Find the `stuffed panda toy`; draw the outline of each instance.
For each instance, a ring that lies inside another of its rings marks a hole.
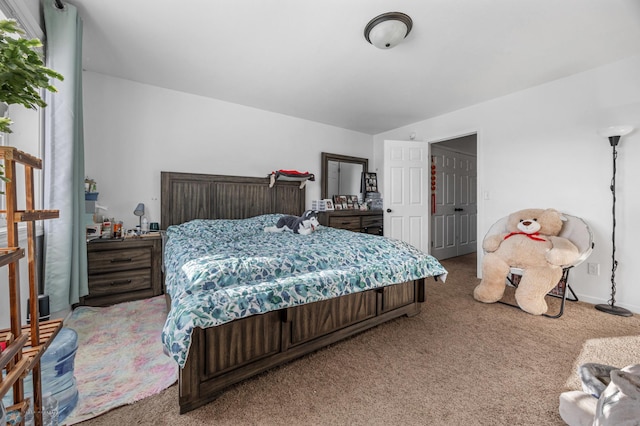
[[[288,230],[298,234],[307,235],[311,234],[319,225],[316,212],[312,210],[306,210],[301,217],[286,215],[280,218],[275,226],[265,227],[264,232],[281,232],[285,230]]]

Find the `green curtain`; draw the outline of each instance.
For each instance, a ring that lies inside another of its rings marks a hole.
[[[85,210],[84,191],[84,154],[81,57],[82,53],[82,22],[74,6],[64,2],[64,9],[58,9],[53,0],[43,0],[46,41],[46,65],[65,76],[63,82],[54,81],[59,93],[46,94],[45,123],[45,145],[43,159],[44,209],[56,209],[60,211],[60,218],[45,221],[44,260],[44,292],[49,295],[52,312],[64,310],[88,293],[86,242],[84,219]]]

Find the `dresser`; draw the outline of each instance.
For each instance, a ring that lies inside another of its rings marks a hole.
[[[380,210],[367,211],[351,210],[339,210],[335,211],[318,212],[318,220],[321,225],[350,230],[356,232],[361,232],[379,235],[383,235],[383,212]]]
[[[160,235],[143,237],[109,240],[97,240],[87,243],[88,276],[89,294],[81,299],[80,304],[95,306],[103,306],[156,296],[162,294],[162,276],[161,272],[162,242]]]

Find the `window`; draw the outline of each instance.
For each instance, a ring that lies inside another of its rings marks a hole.
[[[8,134],[0,133],[0,145],[11,146],[38,157],[42,158],[42,118],[40,110],[32,110],[25,108],[21,105],[10,105],[7,113],[14,123],[11,125],[12,133]],[[12,18],[17,20],[21,28],[25,30],[25,37],[42,39],[43,35],[42,31],[28,9],[24,0],[0,0],[0,19]],[[37,208],[42,205],[42,174],[37,169],[34,173],[34,195]],[[5,214],[0,214],[0,246],[7,245],[2,241],[6,241],[6,218]],[[24,193],[24,179],[18,179],[18,208],[24,209],[24,196],[19,196]],[[5,197],[0,195],[0,210],[5,210]],[[23,169],[20,165],[17,170],[18,174],[23,173]],[[4,192],[4,182],[0,187]]]

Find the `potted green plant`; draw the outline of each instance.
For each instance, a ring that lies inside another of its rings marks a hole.
[[[34,109],[38,107],[47,107],[40,95],[41,88],[56,93],[56,88],[50,84],[50,79],[63,80],[63,76],[55,71],[44,66],[41,53],[38,49],[43,46],[39,39],[28,39],[23,37],[24,31],[18,27],[17,21],[10,19],[0,21],[0,103],[5,104],[0,106],[0,132],[11,133],[10,126],[13,122],[9,118],[4,116],[9,104],[20,104],[27,108]],[[2,165],[0,165],[0,179],[6,180]]]
[[[46,107],[46,104],[40,95],[40,89],[45,89],[51,92],[57,92],[56,87],[49,83],[51,79],[63,80],[63,76],[55,71],[43,65],[41,54],[38,50],[42,45],[41,40],[23,38],[24,31],[18,27],[17,22],[11,18],[7,20],[0,20],[0,101],[8,105],[15,104],[20,104],[27,108]],[[11,120],[6,117],[0,117],[0,131],[10,133]]]

